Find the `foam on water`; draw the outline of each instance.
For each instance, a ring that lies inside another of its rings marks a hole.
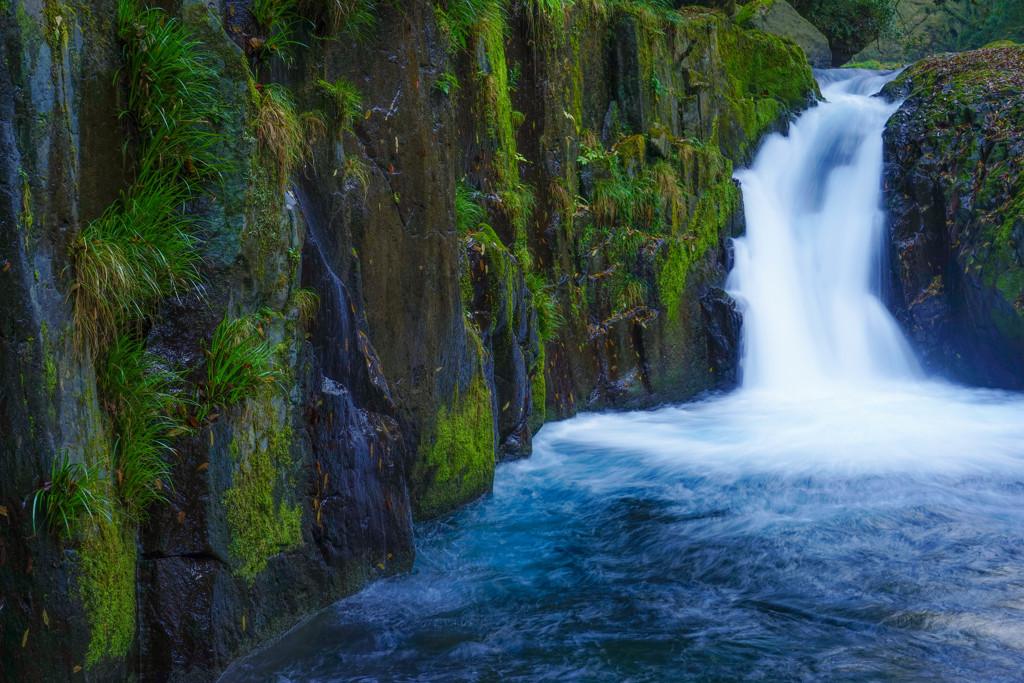
[[[878,297],[882,287],[881,134],[895,106],[871,97],[888,77],[864,72],[818,73],[829,101],[801,116],[788,135],[769,138],[751,169],[740,172],[749,231],[736,245],[736,265],[728,285],[745,310],[741,389],[699,402],[640,413],[584,415],[542,428],[529,460],[499,466],[492,495],[440,521],[419,525],[414,573],[381,582],[325,611],[263,652],[231,666],[224,681],[472,681],[879,680],[1018,680],[1024,667],[1024,399],[1020,394],[967,388],[923,377],[908,345]]]

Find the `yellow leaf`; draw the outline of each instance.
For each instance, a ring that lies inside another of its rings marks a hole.
[[[73,668],[73,673],[77,673],[81,671],[83,666],[77,665]]]
[[[7,506],[0,506],[0,515],[3,515],[4,517],[8,517],[8,511],[6,507]]]
[[[50,626],[50,622],[48,614],[45,608],[42,612],[42,616],[44,624],[48,629]]]
[[[246,629],[246,619],[245,615],[243,615],[241,621],[242,629],[244,633]]]
[[[21,644],[22,649],[26,646],[29,634],[29,629],[25,629],[27,630],[24,633],[23,638]]]

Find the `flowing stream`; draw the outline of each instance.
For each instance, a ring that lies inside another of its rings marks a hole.
[[[886,77],[866,72],[823,72],[819,76],[827,102],[805,113],[784,136],[770,137],[751,168],[736,173],[744,189],[748,235],[736,241],[736,265],[727,287],[745,310],[741,389],[700,402],[632,414],[592,414],[542,428],[531,459],[499,467],[492,495],[441,521],[418,526],[418,556],[414,573],[379,583],[321,613],[261,652],[230,667],[223,681],[549,681],[798,680],[1019,680],[1024,664],[1024,398],[1014,394],[965,388],[923,377],[910,348],[878,296],[883,286],[882,129],[896,107],[872,97]]]

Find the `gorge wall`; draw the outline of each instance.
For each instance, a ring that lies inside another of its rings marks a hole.
[[[729,385],[735,378],[739,316],[721,287],[727,264],[726,239],[742,228],[741,203],[731,169],[751,157],[758,140],[814,100],[816,88],[803,52],[789,41],[740,27],[714,8],[668,10],[631,2],[495,2],[181,3],[150,10],[129,0],[66,4],[58,0],[9,0],[0,4],[0,609],[3,678],[25,681],[86,676],[94,680],[203,680],[306,615],[380,577],[410,569],[414,555],[412,523],[453,510],[489,491],[497,461],[528,455],[532,434],[545,422],[590,409],[650,405]]]
[[[1024,113],[1024,48],[1009,43],[991,48],[927,59],[911,67],[886,88],[889,97],[908,97],[898,113],[889,122],[885,138],[885,188],[891,235],[891,261],[896,316],[921,352],[926,368],[971,384],[1018,389],[1024,388]]]

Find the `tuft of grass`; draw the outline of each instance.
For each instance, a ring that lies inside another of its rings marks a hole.
[[[151,314],[163,297],[183,292],[199,284],[201,258],[196,250],[196,238],[191,232],[192,220],[182,212],[189,195],[186,188],[167,171],[153,174],[132,187],[98,219],[85,227],[72,243],[72,260],[76,278],[70,289],[74,300],[74,326],[77,346],[95,351],[114,337],[121,323]]]
[[[188,405],[181,392],[182,378],[178,373],[164,368],[159,358],[146,351],[142,343],[129,335],[123,335],[110,346],[98,373],[98,386],[102,402],[111,421],[112,432],[116,435],[114,446],[114,478],[118,495],[130,517],[141,520],[151,504],[166,501],[165,486],[170,484],[170,471],[165,458],[172,453],[171,438],[186,429],[175,416],[182,414]]]
[[[346,132],[353,135],[352,124],[356,117],[362,110],[362,93],[356,86],[343,77],[339,77],[334,83],[321,79],[316,80],[317,86],[329,99],[334,109],[334,119],[338,124],[337,135]]]
[[[486,212],[480,202],[481,195],[467,183],[464,178],[456,184],[455,207],[456,228],[460,236],[465,236],[480,229],[486,218]]]
[[[453,53],[466,49],[468,39],[475,25],[484,22],[493,22],[504,26],[506,12],[503,3],[498,0],[443,0],[434,6],[435,16],[449,52]]]
[[[136,0],[118,0],[118,34],[123,43],[124,64],[120,71],[127,85],[127,108],[120,116],[130,116],[135,125],[140,146],[140,167],[150,170],[173,168],[181,178],[203,178],[218,173],[222,168],[214,150],[221,137],[208,129],[215,112],[215,75],[211,60],[199,41],[177,20],[159,9],[143,9]]]
[[[559,329],[565,325],[566,321],[560,309],[559,302],[553,285],[547,282],[543,275],[535,270],[525,275],[526,284],[531,293],[533,304],[537,312],[539,334],[542,344],[554,339]]]
[[[206,352],[206,377],[200,384],[198,397],[204,405],[204,414],[215,406],[227,407],[249,399],[264,396],[275,390],[281,380],[281,371],[275,358],[276,347],[266,336],[264,328],[271,314],[265,311],[233,319],[224,318],[216,329]]]
[[[300,163],[306,146],[302,122],[296,111],[294,99],[289,91],[283,85],[273,83],[257,87],[257,100],[258,108],[254,123],[257,140],[261,148],[272,155],[276,163],[280,187],[283,189],[289,171]]]
[[[257,63],[264,63],[276,57],[287,63],[291,63],[291,50],[298,46],[305,47],[302,43],[293,39],[300,22],[296,7],[296,0],[252,0],[251,13],[256,35],[249,36],[245,42],[246,51],[252,56]]]
[[[340,37],[353,39],[362,44],[370,42],[374,36],[378,20],[376,8],[376,0],[301,0],[300,5],[303,14],[313,20],[317,27],[319,35],[329,38]]]
[[[80,528],[81,523],[87,517],[91,520],[96,514],[110,520],[110,501],[107,491],[107,484],[101,475],[100,468],[72,462],[66,453],[53,460],[49,479],[35,491],[32,497],[32,515],[33,531],[37,529],[37,520],[40,516],[50,531],[70,540]]]
[[[356,154],[350,154],[345,157],[344,162],[344,178],[347,180],[354,180],[362,187],[364,201],[369,188],[370,174],[370,169],[368,165],[360,155]]]
[[[320,307],[320,299],[316,292],[307,288],[298,288],[293,293],[293,299],[298,311],[300,322],[306,327],[315,320]]]

